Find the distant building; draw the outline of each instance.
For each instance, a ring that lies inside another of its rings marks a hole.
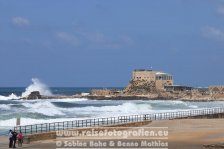
[[[155,86],[157,90],[164,90],[164,86],[169,86],[173,85],[173,76],[167,73],[162,72],[158,71],[149,70],[141,69],[137,69],[133,71],[132,80],[135,81],[140,81],[155,82]]]

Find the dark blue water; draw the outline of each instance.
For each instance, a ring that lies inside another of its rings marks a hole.
[[[51,87],[49,88],[53,94],[58,95],[71,95],[83,93],[91,93],[89,92],[93,89],[104,89],[106,88],[94,87]],[[25,91],[26,87],[0,87],[0,95],[4,96],[8,96],[12,94],[12,93],[18,96],[22,96],[20,95]],[[121,90],[124,88],[118,87],[109,87],[106,89],[117,89]]]

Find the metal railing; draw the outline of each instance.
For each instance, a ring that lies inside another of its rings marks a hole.
[[[224,113],[224,108],[212,108],[208,109],[200,109],[196,110],[180,111],[174,112],[158,113],[148,114],[136,115],[124,116],[114,117],[104,118],[88,119],[82,120],[66,121],[62,122],[46,123],[30,125],[18,126],[14,127],[14,131],[22,132],[24,135],[39,133],[43,133],[61,130],[63,130],[75,128],[96,127],[97,126],[107,126],[116,124],[120,124],[132,122],[137,122],[149,120],[165,120],[183,118],[199,116],[215,114],[222,113]]]

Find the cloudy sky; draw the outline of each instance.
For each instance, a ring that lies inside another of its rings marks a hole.
[[[79,87],[90,86],[98,86],[102,87],[117,86],[126,86],[131,76],[132,69],[140,68],[160,70],[173,74],[175,79],[175,84],[185,84],[195,86],[203,86],[224,84],[224,0],[104,0],[22,0],[16,1],[0,0],[0,86],[26,86],[30,84],[31,78],[38,78],[45,82],[50,86],[75,86]]]

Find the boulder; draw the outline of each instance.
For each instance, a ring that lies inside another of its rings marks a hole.
[[[39,91],[35,91],[31,92],[28,96],[27,99],[41,99],[41,96]]]

